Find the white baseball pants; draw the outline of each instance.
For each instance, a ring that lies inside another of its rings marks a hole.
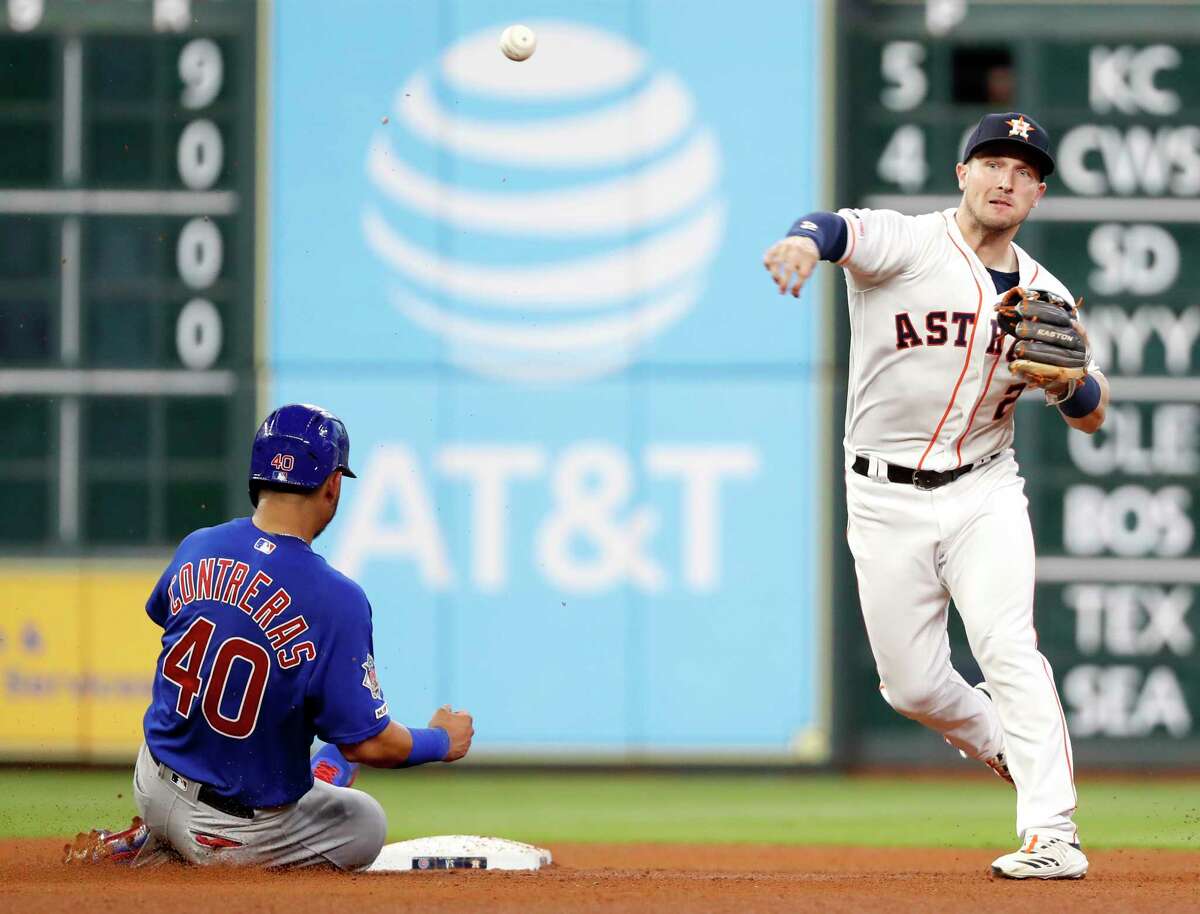
[[[173,775],[172,770],[155,762],[144,743],[140,750],[133,777],[134,796],[138,811],[151,830],[147,844],[135,859],[135,866],[154,866],[168,859],[170,849],[195,865],[222,864],[263,867],[301,867],[326,864],[345,870],[356,870],[372,864],[386,839],[386,817],[379,803],[365,792],[316,780],[312,789],[294,803],[268,810],[257,810],[250,820],[231,815],[198,801],[199,783]]]
[[[1003,750],[1017,789],[1017,833],[1023,837],[1030,833],[1078,841],[1071,817],[1077,804],[1070,741],[1050,666],[1038,649],[1033,616],[1035,554],[1024,484],[1010,451],[940,488],[927,491],[846,471],[849,543],[855,562],[861,606],[884,697],[894,709],[934,730],[973,759],[988,760]],[[947,627],[948,604],[952,597],[962,619],[970,646],[984,676],[994,703],[968,684],[952,666]]]

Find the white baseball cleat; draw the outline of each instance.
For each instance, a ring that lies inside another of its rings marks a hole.
[[[991,864],[991,876],[1012,879],[1080,879],[1085,877],[1088,870],[1088,860],[1079,846],[1057,837],[1041,840],[1033,833],[1018,851],[1000,857]]]

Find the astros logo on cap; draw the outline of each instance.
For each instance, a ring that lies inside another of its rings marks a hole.
[[[1032,124],[1024,119],[1023,115],[1018,115],[1018,119],[1008,119],[1006,122],[1011,128],[1008,136],[1019,136],[1023,139],[1028,140],[1030,132],[1036,129]]]

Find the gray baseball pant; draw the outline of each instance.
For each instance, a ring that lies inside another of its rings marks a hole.
[[[327,863],[344,870],[356,870],[373,863],[384,843],[387,817],[379,803],[365,792],[315,781],[313,788],[295,803],[264,810],[255,810],[252,818],[242,818],[216,809],[197,800],[200,784],[155,761],[144,743],[140,750],[133,777],[134,796],[139,813],[151,831],[149,839],[134,863],[139,866],[154,865],[170,859],[172,850],[191,863],[203,865],[218,863],[262,867],[301,867]]]

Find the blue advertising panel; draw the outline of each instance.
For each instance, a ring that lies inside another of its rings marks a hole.
[[[729,18],[724,4],[648,2],[531,2],[520,11],[539,42],[531,59],[511,62],[497,48],[508,6],[485,2],[333,4],[291,0],[274,6],[271,98],[269,384],[271,402],[315,401],[341,414],[350,429],[357,480],[345,485],[339,517],[316,546],[363,585],[375,606],[377,662],[394,717],[417,724],[444,701],[476,713],[480,756],[821,758],[828,724],[827,637],[819,600],[824,494],[816,488],[828,444],[820,431],[825,390],[815,289],[801,302],[777,297],[761,265],[762,253],[796,215],[818,206],[820,19],[817,3],[752,0]]]

